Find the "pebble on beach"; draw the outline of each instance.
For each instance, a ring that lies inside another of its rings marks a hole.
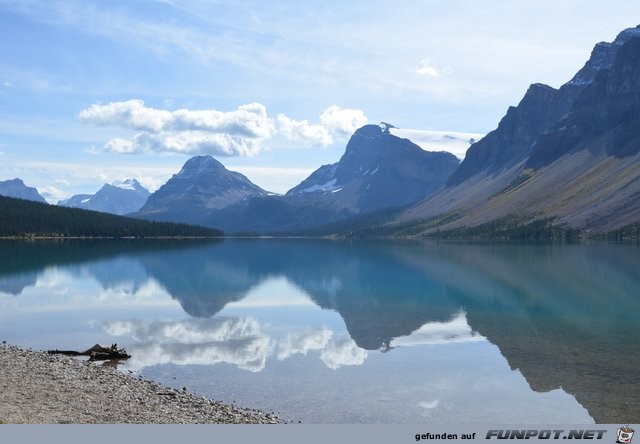
[[[109,366],[98,365],[44,352],[29,351],[2,343],[0,350],[0,421],[4,423],[72,423],[98,423],[103,424],[124,423],[155,424],[196,423],[204,424],[219,423],[225,424],[238,423],[271,424],[284,422],[272,414],[252,411],[197,396],[124,374]]]

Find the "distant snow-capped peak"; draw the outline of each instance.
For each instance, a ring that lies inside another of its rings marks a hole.
[[[111,185],[122,189],[135,191],[140,189],[141,187],[140,183],[135,179],[128,179],[124,180],[114,181]]]

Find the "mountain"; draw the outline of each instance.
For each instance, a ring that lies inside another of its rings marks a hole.
[[[148,198],[146,204],[136,212],[133,216],[156,220],[195,223],[200,223],[211,211],[223,208],[253,196],[262,196],[270,194],[250,181],[247,177],[239,173],[227,170],[223,165],[211,156],[197,156],[188,160],[180,171]]]
[[[135,179],[129,179],[124,181],[106,184],[94,195],[86,194],[75,195],[68,199],[59,201],[57,205],[68,207],[78,208],[120,215],[132,213],[140,209],[146,202],[150,195],[149,191],[145,188]]]
[[[46,203],[46,201],[38,192],[36,188],[26,186],[22,180],[18,178],[12,180],[0,181],[0,196],[10,197],[44,203]]]
[[[0,237],[107,237],[111,238],[136,237],[218,237],[224,234],[220,231],[215,229],[183,224],[167,223],[157,223],[93,211],[74,208],[69,208],[12,198],[0,196]]]
[[[205,222],[206,226],[220,226],[226,231],[265,232],[278,232],[306,230],[313,227],[384,209],[402,207],[418,201],[433,192],[444,184],[449,176],[459,165],[458,159],[452,154],[445,152],[427,152],[411,141],[393,135],[390,131],[391,125],[383,123],[379,125],[367,125],[357,130],[349,140],[344,154],[337,163],[322,166],[284,196],[265,196],[249,199],[211,214]]]
[[[386,232],[397,234],[402,231],[416,235],[500,224],[515,220],[522,224],[547,220],[556,226],[579,230],[587,235],[607,232],[640,221],[640,134],[637,130],[640,126],[640,27],[623,30],[613,43],[598,43],[585,66],[567,83],[557,90],[538,83],[531,86],[517,107],[511,107],[496,129],[470,147],[464,160],[443,189],[406,210],[389,224]]]
[[[459,162],[455,156],[446,152],[427,152],[409,140],[400,138],[390,133],[391,126],[384,123],[380,125],[367,125],[356,131],[349,141],[344,154],[336,164],[322,166],[300,184],[289,191],[286,196],[304,196],[333,201],[334,205],[350,209],[356,214],[369,212],[384,208],[404,206],[417,201],[441,186],[447,178],[458,166]]]

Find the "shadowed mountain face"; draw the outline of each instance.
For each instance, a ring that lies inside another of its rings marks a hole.
[[[448,181],[446,188],[410,208],[395,221],[405,224],[444,215],[454,215],[436,227],[432,226],[423,232],[476,226],[513,215],[524,221],[552,218],[557,224],[596,233],[610,231],[640,220],[640,141],[637,130],[640,124],[640,27],[622,31],[613,43],[599,43],[594,49],[590,59],[574,78],[558,90],[542,85],[532,85],[519,105],[509,109],[498,128],[470,148],[464,161]]]
[[[414,202],[435,191],[458,166],[458,161],[452,154],[444,152],[427,152],[408,140],[392,135],[387,124],[365,126],[356,131],[347,144],[346,150],[339,162],[321,167],[303,182],[289,191],[286,196],[305,196],[311,199],[335,201],[334,205],[350,208],[356,214],[368,212],[384,208],[404,206]],[[341,193],[349,196],[343,203]]]
[[[253,183],[242,174],[228,170],[219,162],[210,156],[196,156],[187,161],[179,173],[174,175],[169,181],[149,197],[145,205],[136,213],[131,216],[155,220],[182,222],[199,224],[203,222],[211,211],[223,208],[253,196],[267,195],[268,193]]]
[[[588,150],[593,154],[604,154],[618,158],[628,157],[640,152],[640,135],[638,131],[640,127],[640,29],[633,29],[637,37],[631,38],[622,45],[616,45],[615,58],[607,69],[599,71],[593,80],[575,102],[570,112],[553,127],[549,132],[539,139],[525,166],[537,169],[542,168],[573,152]]]
[[[421,331],[422,326],[447,323],[463,312],[470,329],[497,345],[512,369],[520,371],[533,390],[544,392],[560,388],[575,396],[597,422],[612,423],[639,418],[640,389],[634,380],[640,360],[636,345],[640,337],[637,319],[640,309],[634,290],[640,286],[637,267],[640,262],[640,251],[633,245],[461,245],[394,242],[350,242],[287,240],[241,240],[204,243],[191,242],[186,249],[178,242],[133,243],[119,242],[104,251],[97,242],[84,243],[64,242],[53,248],[42,247],[43,243],[3,243],[2,250],[18,261],[7,261],[0,282],[0,288],[11,294],[19,293],[17,285],[28,286],[38,271],[50,266],[82,269],[83,276],[90,272],[106,289],[123,284],[123,267],[127,269],[126,279],[139,288],[147,279],[154,279],[176,299],[190,316],[211,319],[230,302],[239,301],[263,281],[280,276],[305,292],[319,307],[339,312],[353,341],[362,349],[394,352],[393,345]]]
[[[568,111],[576,95],[576,87],[567,87],[557,90],[544,84],[533,84],[529,88],[524,97],[517,107],[510,107],[497,128],[482,139],[470,147],[463,162],[447,181],[447,187],[452,187],[458,185],[476,175],[482,173],[500,174],[527,158],[536,139],[554,123]]]
[[[338,163],[322,166],[284,196],[263,196],[243,201],[236,205],[212,213],[206,225],[220,227],[227,232],[249,231],[254,232],[275,232],[303,230],[382,209],[402,207],[418,201],[441,187],[459,164],[456,156],[445,152],[427,152],[408,140],[390,134],[388,124],[365,126],[356,131],[349,141],[344,154]]]
[[[18,178],[10,180],[0,181],[0,195],[10,197],[34,201],[42,203],[47,203],[45,199],[39,194],[36,188],[26,186],[22,180]]]
[[[93,195],[83,194],[75,195],[68,199],[58,202],[58,205],[69,207],[78,208],[120,215],[132,213],[140,209],[146,202],[150,194],[148,190],[141,185],[136,179],[130,179],[121,182],[117,182],[113,184],[106,184],[97,192]]]

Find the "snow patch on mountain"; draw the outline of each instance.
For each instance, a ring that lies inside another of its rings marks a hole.
[[[133,179],[128,179],[126,180],[113,182],[111,185],[122,189],[135,191],[140,189],[140,185],[137,180]]]
[[[326,191],[331,191],[333,192],[337,190],[336,183],[337,180],[335,177],[326,183],[318,185],[314,185],[303,189],[298,192],[304,193],[307,193],[319,191],[328,192]]]

